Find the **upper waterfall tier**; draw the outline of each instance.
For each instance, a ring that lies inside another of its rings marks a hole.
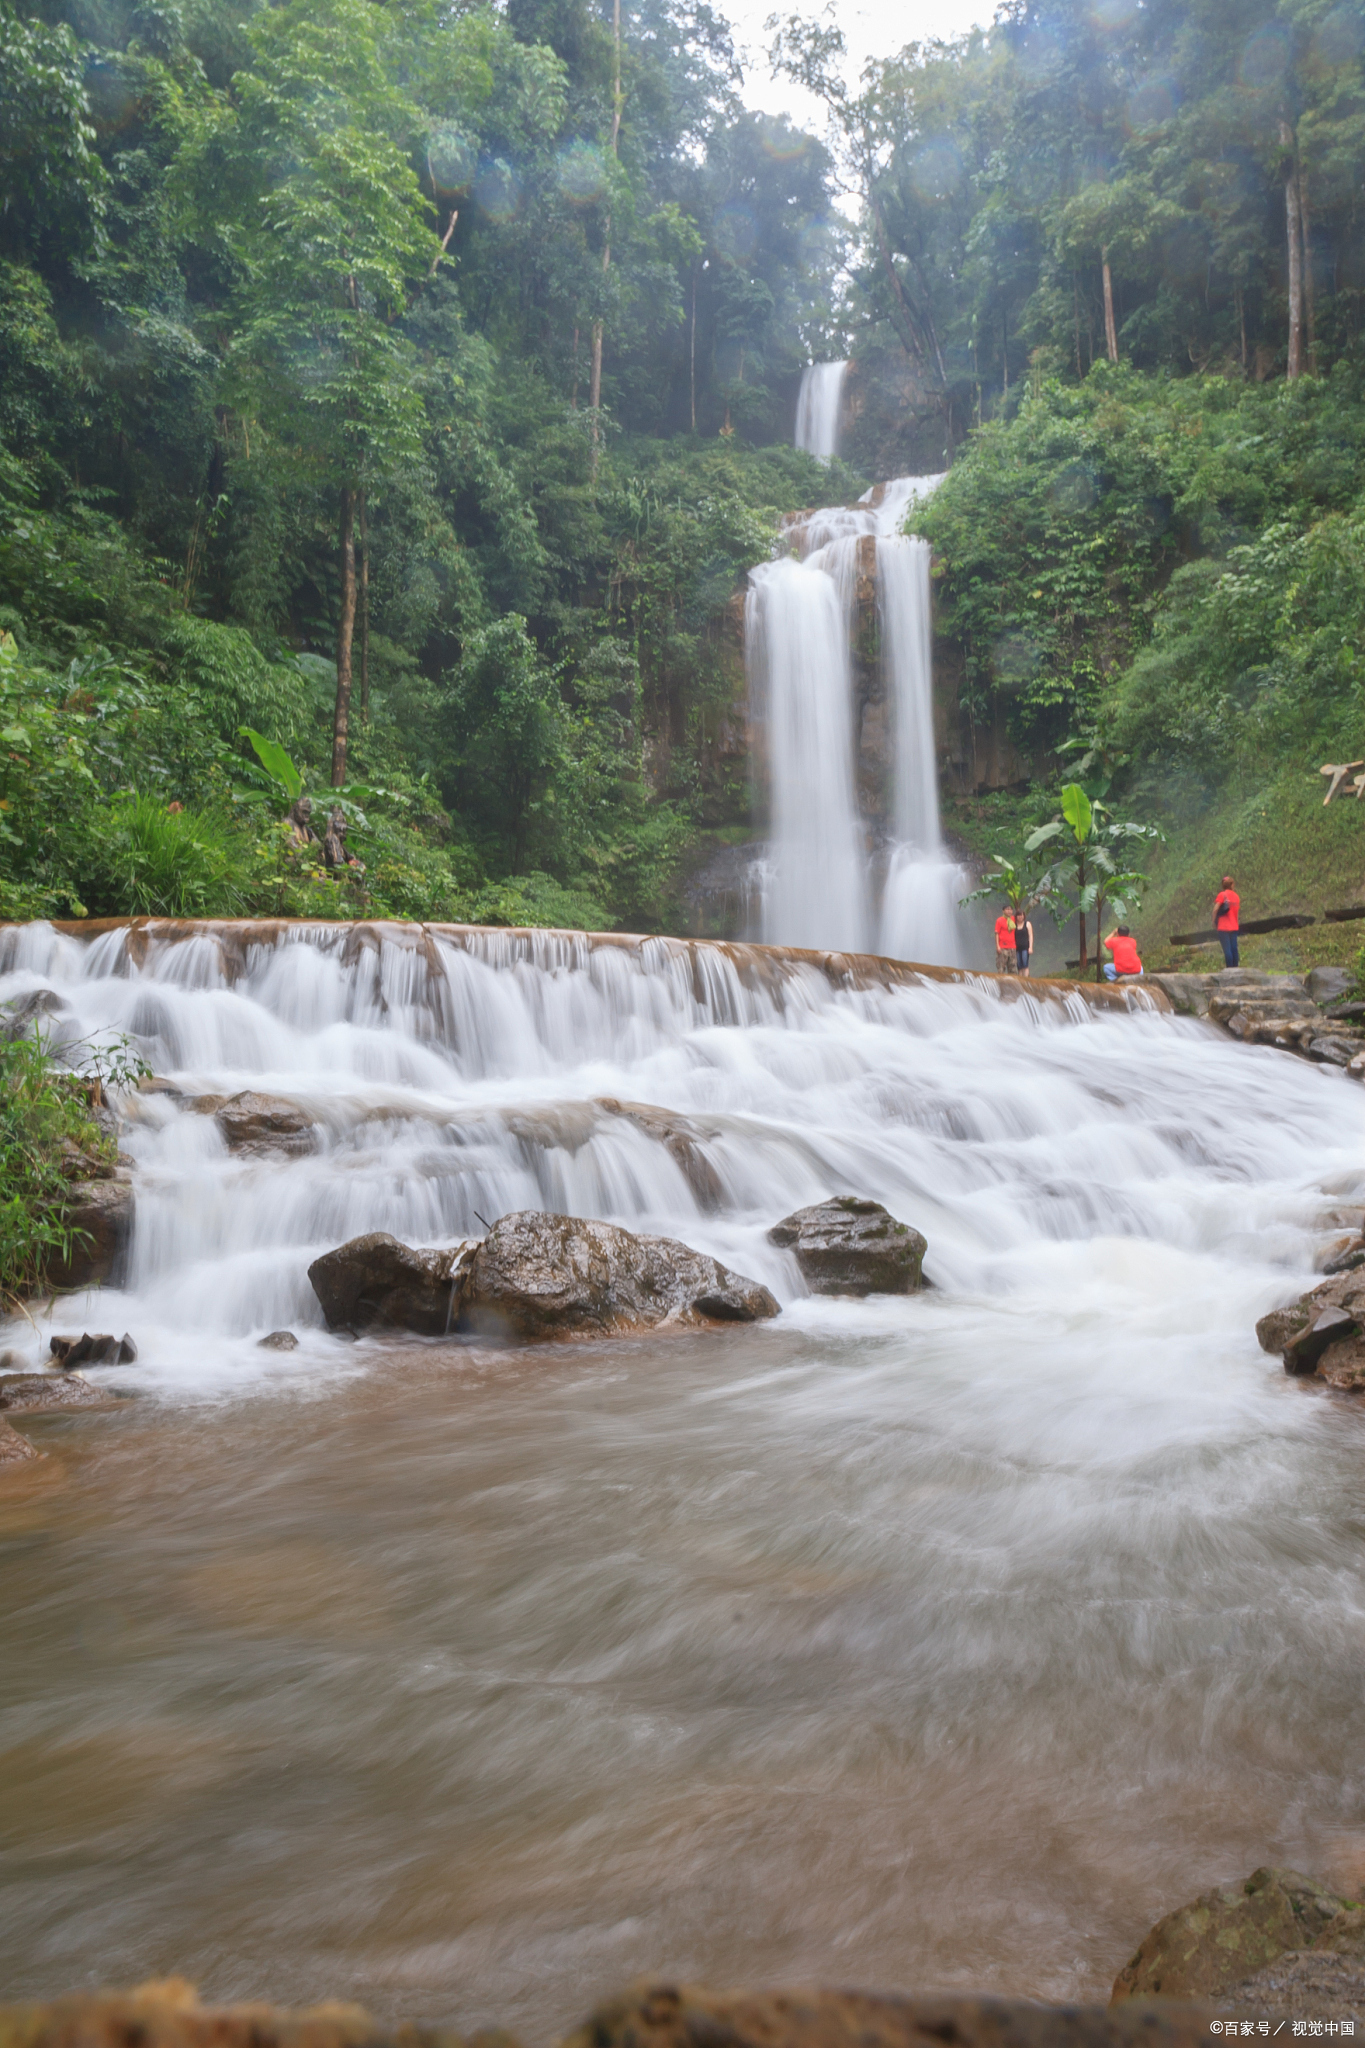
[[[843,385],[849,364],[845,361],[810,365],[803,373],[797,404],[795,445],[827,463],[837,454]]]
[[[900,532],[909,506],[942,479],[900,478],[874,488],[857,505],[821,508],[789,520],[784,532],[795,553],[752,572],[746,619],[746,658],[755,723],[766,733],[772,836],[764,899],[763,934],[771,942],[861,949],[874,941],[887,953],[953,964],[961,958],[955,905],[964,885],[956,868],[944,859],[940,832],[933,716],[930,551],[926,542]],[[869,614],[875,621],[876,654],[866,661]]]

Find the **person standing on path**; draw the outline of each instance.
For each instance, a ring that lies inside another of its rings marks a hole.
[[[1106,980],[1115,981],[1120,978],[1140,977],[1144,975],[1144,969],[1134,940],[1127,925],[1121,923],[1103,942],[1104,947],[1112,953],[1112,959],[1104,964],[1103,972]]]
[[[996,961],[996,973],[1006,973],[1012,971],[1015,963],[1015,944],[1012,921],[1012,914],[1007,904],[998,916],[995,925]]]
[[[1033,942],[1032,926],[1025,912],[1021,910],[1015,913],[1012,922],[1012,934],[1016,971],[1022,977],[1029,977],[1029,965]]]
[[[1226,968],[1236,968],[1239,964],[1239,942],[1240,897],[1235,889],[1230,875],[1223,875],[1221,891],[1214,900],[1214,924],[1222,949]]]

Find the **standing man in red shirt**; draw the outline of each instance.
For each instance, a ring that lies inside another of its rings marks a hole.
[[[1106,979],[1112,981],[1122,978],[1143,977],[1144,971],[1135,942],[1126,924],[1120,924],[1103,942],[1104,947],[1112,953],[1112,959],[1104,964],[1103,971]]]
[[[1015,944],[1013,918],[1007,905],[997,917],[995,928],[996,954],[996,973],[1008,973],[1015,968]]]
[[[1239,966],[1239,946],[1238,942],[1240,898],[1229,875],[1222,877],[1222,888],[1214,902],[1214,923],[1223,951],[1226,969]]]

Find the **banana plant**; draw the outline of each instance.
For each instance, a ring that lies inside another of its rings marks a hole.
[[[1040,884],[1040,894],[1048,900],[1060,925],[1072,913],[1079,917],[1079,968],[1083,975],[1088,967],[1087,920],[1092,911],[1095,919],[1095,980],[1101,979],[1102,957],[1099,941],[1106,910],[1123,918],[1134,916],[1148,877],[1130,864],[1134,845],[1165,840],[1159,827],[1114,818],[1101,800],[1091,798],[1078,783],[1066,785],[1061,793],[1061,817],[1037,829],[1025,843],[1025,853],[1035,853],[1060,841],[1058,856]]]

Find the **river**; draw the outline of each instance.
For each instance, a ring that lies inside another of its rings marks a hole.
[[[510,2025],[545,2042],[634,1974],[1099,1996],[1153,1918],[1206,1885],[1270,1860],[1365,1884],[1365,1406],[1290,1381],[1255,1345],[1254,1317],[1309,1282],[1314,1249],[1365,1197],[1364,1097],[1342,1076],[1163,1015],[1099,1018],[966,985],[837,991],[821,973],[743,949],[599,946],[549,936],[357,940],[320,928],[244,949],[232,934],[130,947],[120,931],[85,945],[38,927],[0,935],[0,998],[49,986],[68,1036],[130,1031],[175,1089],[128,1103],[140,1212],[127,1290],[62,1307],[55,1327],[131,1329],[139,1363],[97,1374],[140,1395],[116,1412],[23,1422],[51,1458],[0,1487],[0,1983],[11,1998],[177,1971],[213,1996],[358,1997],[382,2015]],[[361,1227],[447,1242],[511,1207],[543,1204],[671,1232],[773,1286],[784,1312],[767,1326],[541,1350],[327,1336],[305,1279],[309,1257]],[[794,1206],[842,1187],[875,1196],[928,1235],[930,1290],[910,1300],[814,1301],[763,1233]],[[284,1093],[319,1117],[318,1150],[290,1161],[234,1157],[188,1098],[251,1086]],[[693,1117],[723,1197],[704,1210],[667,1152],[600,1099],[656,1103]],[[256,1338],[288,1323],[299,1351],[262,1352]],[[3,1339],[33,1356],[36,1337],[17,1319]]]

